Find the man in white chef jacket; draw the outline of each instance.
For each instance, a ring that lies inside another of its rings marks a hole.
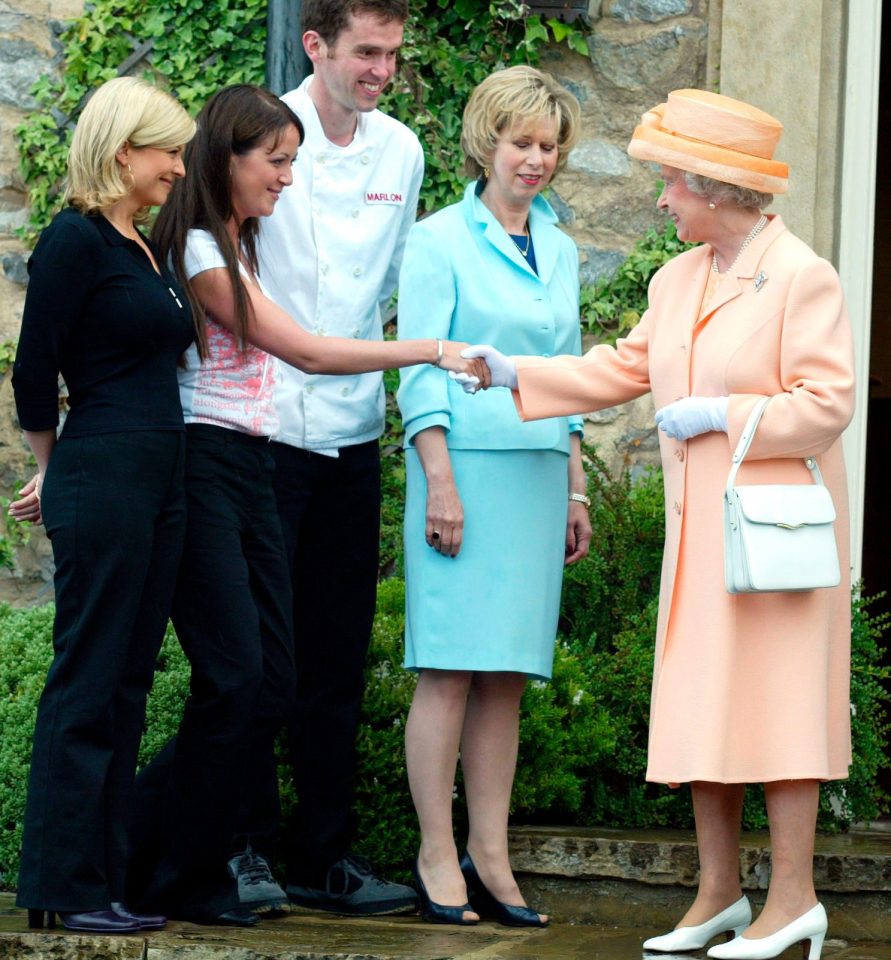
[[[346,376],[308,375],[284,364],[275,400],[281,423],[275,442],[277,496],[293,579],[297,673],[297,703],[290,733],[298,809],[296,829],[289,839],[287,891],[291,901],[306,907],[356,915],[395,913],[417,908],[413,889],[375,877],[366,861],[350,853],[356,733],[364,685],[363,672],[375,608],[379,545],[380,475],[378,440],[384,427],[384,393],[381,373]],[[294,165],[294,184],[282,193],[272,217],[262,220],[260,247],[261,276],[277,303],[306,329],[319,335],[382,340],[381,313],[395,290],[406,235],[414,221],[423,173],[423,152],[417,137],[405,126],[376,109],[379,97],[393,76],[408,9],[407,0],[303,0],[303,43],[315,72],[283,98],[301,118],[307,132]]]

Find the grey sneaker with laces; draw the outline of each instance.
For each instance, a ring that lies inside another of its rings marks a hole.
[[[368,859],[354,854],[348,854],[331,866],[327,873],[325,890],[293,884],[287,884],[287,894],[291,903],[306,909],[329,912],[347,916],[365,916],[382,915],[416,911],[418,906],[417,895],[411,887],[391,882],[375,875]]]
[[[288,895],[275,880],[267,861],[260,855],[254,853],[249,844],[245,851],[232,857],[228,862],[228,871],[237,884],[239,902],[241,906],[257,913],[288,912]]]

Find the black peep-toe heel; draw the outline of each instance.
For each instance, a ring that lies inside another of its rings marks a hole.
[[[444,905],[431,901],[420,875],[417,859],[411,868],[417,885],[421,915],[424,920],[435,923],[463,925],[476,925],[479,921],[475,919],[468,919],[464,917],[464,912],[474,912],[469,903],[458,906]]]
[[[460,863],[460,868],[465,878],[472,907],[479,915],[493,917],[499,924],[516,927],[546,927],[550,921],[543,921],[537,911],[527,906],[510,905],[497,900],[483,884],[468,852],[464,851]]]

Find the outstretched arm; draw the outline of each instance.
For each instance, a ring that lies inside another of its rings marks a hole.
[[[429,363],[437,364],[446,370],[478,376],[483,385],[488,385],[488,373],[483,362],[464,359],[459,354],[465,344],[433,339],[401,341],[371,341],[317,336],[306,331],[252,283],[244,283],[252,312],[247,337],[255,346],[308,373],[317,374],[351,374]],[[228,273],[220,267],[198,273],[191,282],[196,295],[212,318],[233,333],[237,332],[234,295]]]

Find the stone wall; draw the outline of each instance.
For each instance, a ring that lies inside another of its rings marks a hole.
[[[709,52],[715,45],[716,28],[709,29],[710,6],[713,21],[721,0],[595,0],[590,4],[592,25],[587,58],[555,46],[545,52],[542,65],[571,90],[582,104],[583,136],[550,196],[563,225],[580,246],[582,283],[590,283],[612,272],[644,230],[662,220],[654,208],[655,178],[648,166],[629,160],[624,150],[642,111],[663,100],[668,90],[710,82]],[[18,168],[17,148],[12,131],[33,103],[27,91],[40,75],[56,68],[60,22],[81,14],[84,0],[0,0],[0,296],[0,340],[17,336],[26,280],[25,251],[13,232],[26,221],[26,196]],[[587,433],[613,471],[658,462],[658,445],[648,396],[638,401],[588,417]],[[7,376],[0,385],[0,496],[30,474],[27,452],[18,435]],[[20,574],[37,582],[50,577],[49,553],[42,531],[34,531],[31,544],[19,553]],[[3,577],[0,573],[0,599],[4,599]]]
[[[56,39],[63,21],[81,15],[84,0],[0,0],[0,339],[15,338],[19,327],[26,275],[24,249],[14,235],[14,230],[27,222],[27,195],[21,178],[14,131],[26,112],[37,106],[28,92],[41,76],[56,69],[59,46]]]
[[[0,0],[0,340],[15,339],[18,333],[25,292],[27,251],[14,232],[27,222],[27,194],[20,174],[15,129],[27,112],[37,106],[28,92],[39,78],[58,67],[59,46],[56,39],[64,21],[80,16],[84,0]],[[8,372],[0,381],[0,496],[9,497],[15,486],[32,474],[28,451],[22,441],[13,409]],[[50,549],[41,529],[34,532],[30,543],[19,551],[17,574],[24,574],[23,578],[11,579],[7,571],[0,572],[0,600],[27,601],[41,591],[51,574]]]
[[[643,111],[664,100],[668,90],[708,85],[715,68],[708,58],[718,27],[710,28],[710,0],[605,0],[591,4],[592,27],[587,59],[555,46],[548,51],[541,64],[574,93],[582,105],[583,133],[564,173],[556,182],[550,196],[561,220],[580,248],[582,283],[590,283],[610,273],[622,262],[629,249],[648,227],[662,224],[662,216],[655,210],[656,178],[650,166],[629,159],[625,149]],[[588,417],[587,434],[613,471],[658,462],[658,447],[649,396],[629,404]]]

